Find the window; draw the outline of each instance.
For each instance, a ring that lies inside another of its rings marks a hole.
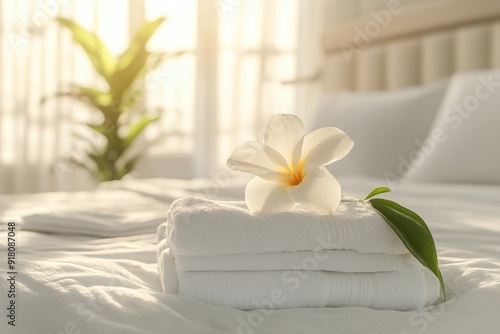
[[[296,113],[301,107],[301,86],[283,83],[315,70],[318,58],[305,57],[304,46],[318,46],[318,41],[303,31],[311,29],[309,14],[318,10],[321,1],[290,0],[73,0],[0,0],[0,72],[2,76],[0,83],[0,192],[19,192],[86,189],[95,185],[84,171],[76,170],[64,164],[64,157],[85,148],[85,142],[78,138],[93,135],[80,124],[96,116],[86,107],[66,99],[50,99],[42,105],[40,100],[75,83],[99,86],[105,84],[98,81],[83,51],[71,40],[71,35],[52,20],[57,16],[68,17],[97,33],[114,54],[118,55],[128,45],[128,41],[142,21],[167,16],[167,20],[150,42],[149,47],[155,51],[184,51],[184,55],[170,59],[160,68],[149,73],[144,82],[146,90],[143,108],[162,110],[162,120],[147,130],[141,143],[150,156],[161,156],[168,160],[169,154],[185,155],[192,164],[176,167],[189,169],[191,177],[207,176],[215,169],[222,168],[234,145],[260,133],[273,113]]]

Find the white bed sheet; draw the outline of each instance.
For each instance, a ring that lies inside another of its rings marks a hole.
[[[96,193],[58,194],[0,197],[2,223],[9,217],[18,217],[39,212],[70,212],[73,207],[91,209],[96,201],[108,207],[110,215],[129,204],[135,203],[135,211],[155,213],[145,220],[129,221],[134,227],[125,231],[112,221],[108,221],[102,233],[86,232],[82,222],[67,220],[69,234],[65,234],[63,225],[20,221],[21,230],[18,234],[17,320],[15,329],[7,325],[6,316],[1,316],[0,333],[287,333],[498,333],[500,324],[500,187],[490,186],[408,184],[399,186],[390,197],[415,210],[428,222],[437,244],[441,267],[447,288],[448,301],[425,309],[412,312],[378,311],[362,308],[293,309],[289,310],[247,312],[206,304],[180,296],[162,293],[156,265],[156,245],[152,221],[161,220],[172,200],[180,196],[214,194],[213,187],[201,181],[151,180],[131,180],[103,185]],[[341,180],[346,194],[361,197],[375,186],[384,185],[383,180]],[[1,257],[1,309],[5,311],[6,299],[5,231],[0,233]],[[241,198],[244,188],[237,181],[237,185],[216,190],[220,198]],[[78,235],[69,227],[78,224]],[[109,237],[114,228],[118,237]]]

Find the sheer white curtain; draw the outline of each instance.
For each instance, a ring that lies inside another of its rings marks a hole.
[[[64,157],[85,149],[85,142],[78,138],[93,135],[80,124],[96,116],[85,107],[68,100],[52,99],[41,106],[40,100],[74,83],[101,86],[82,50],[72,42],[70,34],[52,21],[55,16],[69,17],[85,27],[96,31],[116,56],[127,46],[129,38],[144,19],[152,20],[162,15],[169,18],[148,45],[155,51],[185,50],[185,55],[166,62],[164,66],[150,73],[144,81],[146,92],[143,104],[145,108],[161,108],[163,117],[159,123],[149,129],[142,140],[143,147],[147,143],[150,157],[163,157],[163,165],[155,165],[153,176],[169,176],[169,170],[185,169],[191,177],[209,176],[212,171],[222,168],[231,149],[237,144],[261,132],[271,115],[275,113],[308,113],[317,87],[309,84],[286,84],[282,82],[315,73],[320,63],[318,33],[321,29],[322,0],[47,0],[0,0],[0,192],[19,192],[86,189],[95,186],[87,174],[64,164]],[[186,156],[181,165],[165,164],[171,157]],[[138,175],[147,176],[150,169],[144,168]]]
[[[297,79],[312,77],[317,72],[321,64],[320,33],[323,26],[323,0],[222,0],[220,1],[207,1],[205,7],[206,13],[199,11],[200,18],[211,21],[216,20],[216,24],[205,23],[207,28],[216,29],[217,39],[217,48],[208,49],[215,54],[210,57],[213,63],[207,66],[217,69],[208,73],[214,77],[205,77],[207,86],[216,81],[218,89],[215,96],[210,96],[209,105],[206,110],[211,111],[210,116],[205,118],[205,122],[210,124],[211,129],[200,138],[204,146],[197,158],[198,164],[203,169],[197,171],[205,176],[221,170],[232,150],[238,143],[261,136],[271,116],[276,113],[296,113],[306,118],[314,106],[315,98],[320,90],[319,82],[291,83]],[[209,13],[215,5],[219,15],[215,17]],[[199,29],[208,35],[215,32]],[[203,114],[203,103],[201,103],[200,113]]]
[[[58,91],[67,89],[70,83],[78,83],[93,86],[101,86],[82,50],[72,42],[70,34],[59,27],[53,20],[56,16],[69,17],[87,28],[96,30],[102,37],[112,52],[118,54],[127,44],[130,22],[128,1],[114,1],[20,0],[0,0],[0,72],[2,76],[0,90],[0,192],[21,192],[83,189],[92,187],[93,183],[86,173],[71,168],[63,162],[65,157],[85,150],[85,142],[76,140],[77,136],[90,136],[80,124],[95,117],[88,109],[69,100],[61,99],[49,99],[47,103],[41,104],[42,98],[53,95]],[[107,13],[114,13],[112,22]]]

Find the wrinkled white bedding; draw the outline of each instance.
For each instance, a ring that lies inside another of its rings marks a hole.
[[[0,213],[3,230],[8,219],[19,218],[17,265],[17,320],[15,329],[8,326],[3,310],[0,325],[0,333],[247,333],[497,333],[500,326],[500,186],[440,185],[409,184],[399,186],[394,193],[387,196],[416,211],[426,220],[435,237],[448,296],[447,302],[414,312],[379,311],[362,308],[334,308],[247,312],[205,304],[181,296],[163,294],[156,266],[155,226],[164,219],[169,203],[179,197],[195,195],[214,194],[214,188],[201,181],[155,180],[132,180],[105,184],[96,191],[71,194],[61,193],[0,197]],[[385,185],[382,180],[340,180],[346,194],[361,197],[376,186]],[[4,230],[0,235],[1,276],[0,309],[6,310],[6,235]],[[241,198],[244,187],[238,185],[216,190],[219,198]],[[82,213],[73,219],[72,210]],[[31,219],[19,219],[31,215]]]

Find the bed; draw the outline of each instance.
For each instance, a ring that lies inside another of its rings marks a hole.
[[[230,182],[221,186],[212,180],[132,179],[103,183],[95,191],[0,196],[1,310],[0,333],[305,333],[497,333],[500,325],[500,183],[497,166],[498,137],[490,138],[480,147],[465,148],[456,130],[448,139],[434,148],[413,171],[401,164],[401,159],[414,152],[415,142],[400,147],[391,166],[372,162],[368,172],[358,168],[356,176],[349,173],[360,161],[352,160],[335,168],[345,195],[361,197],[377,186],[390,186],[395,191],[387,196],[419,213],[427,222],[434,236],[447,291],[447,299],[427,308],[410,312],[384,311],[353,307],[337,308],[242,311],[203,303],[182,296],[163,294],[156,264],[156,227],[163,222],[170,203],[180,197],[199,196],[221,199],[243,199],[247,177],[230,175]],[[410,110],[433,94],[439,95],[434,104],[436,109],[443,109],[443,102],[467,93],[467,85],[462,82],[486,72],[460,75],[472,70],[493,68],[500,64],[500,3],[488,0],[474,1],[457,0],[410,6],[392,17],[391,22],[375,36],[347,63],[340,43],[353,41],[352,26],[363,26],[373,18],[367,17],[329,27],[324,35],[326,58],[324,71],[325,91],[331,92],[348,89],[352,92],[325,98],[310,124],[312,128],[328,121],[328,107],[360,110],[368,105],[383,110],[400,107],[402,102]],[[488,155],[488,159],[457,169],[455,160],[448,155],[456,150],[456,145],[470,154]],[[8,269],[8,253],[9,222],[15,222],[16,253],[14,268]],[[483,119],[476,122],[464,122],[460,129],[492,136]],[[423,136],[428,136],[432,129],[447,129],[431,116],[421,124]],[[12,289],[11,276],[15,276],[15,327],[8,324]],[[498,102],[493,98],[481,102],[481,108],[493,108]],[[349,126],[354,121],[347,117],[342,120]],[[362,134],[369,130],[366,126],[357,130]],[[381,136],[381,143],[394,138]],[[434,165],[440,166],[444,170],[438,173]],[[497,112],[489,123],[495,124]],[[394,104],[394,98],[406,98]],[[349,103],[362,100],[364,105]]]

